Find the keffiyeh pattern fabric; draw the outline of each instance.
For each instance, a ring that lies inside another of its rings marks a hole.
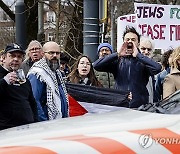
[[[65,98],[66,101],[69,105],[68,101],[68,97],[66,88],[60,71],[58,70],[56,70],[57,77],[59,78],[60,84],[58,85],[58,82],[56,77],[55,72],[53,72],[47,64],[46,60],[47,59],[43,58],[42,59],[35,63],[33,65],[29,71],[27,77],[29,74],[33,74],[36,75],[37,79],[38,79],[42,82],[46,83],[47,102],[47,104],[48,114],[49,120],[60,118],[62,117],[61,108],[61,96],[59,91],[59,87],[60,85],[63,90],[63,91]]]

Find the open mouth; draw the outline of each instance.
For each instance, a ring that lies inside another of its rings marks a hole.
[[[86,72],[88,70],[86,69],[82,69],[82,72]]]
[[[133,43],[131,42],[130,41],[127,45],[127,49],[132,49],[133,47]]]
[[[33,56],[34,59],[39,57],[36,55]]]

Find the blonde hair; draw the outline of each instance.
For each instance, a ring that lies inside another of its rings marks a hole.
[[[174,68],[178,68],[178,65],[177,60],[180,59],[180,46],[176,48],[175,48],[172,54],[171,54],[169,62],[171,67]]]

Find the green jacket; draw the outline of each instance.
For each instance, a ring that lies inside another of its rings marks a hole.
[[[114,89],[114,83],[115,85],[114,77],[112,73],[104,72],[99,72],[95,70],[94,69],[95,73],[96,77],[97,77],[98,81],[100,81],[104,88],[110,88]]]

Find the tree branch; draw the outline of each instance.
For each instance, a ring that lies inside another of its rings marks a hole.
[[[15,15],[9,8],[2,0],[0,0],[0,6],[12,20],[15,22]]]

